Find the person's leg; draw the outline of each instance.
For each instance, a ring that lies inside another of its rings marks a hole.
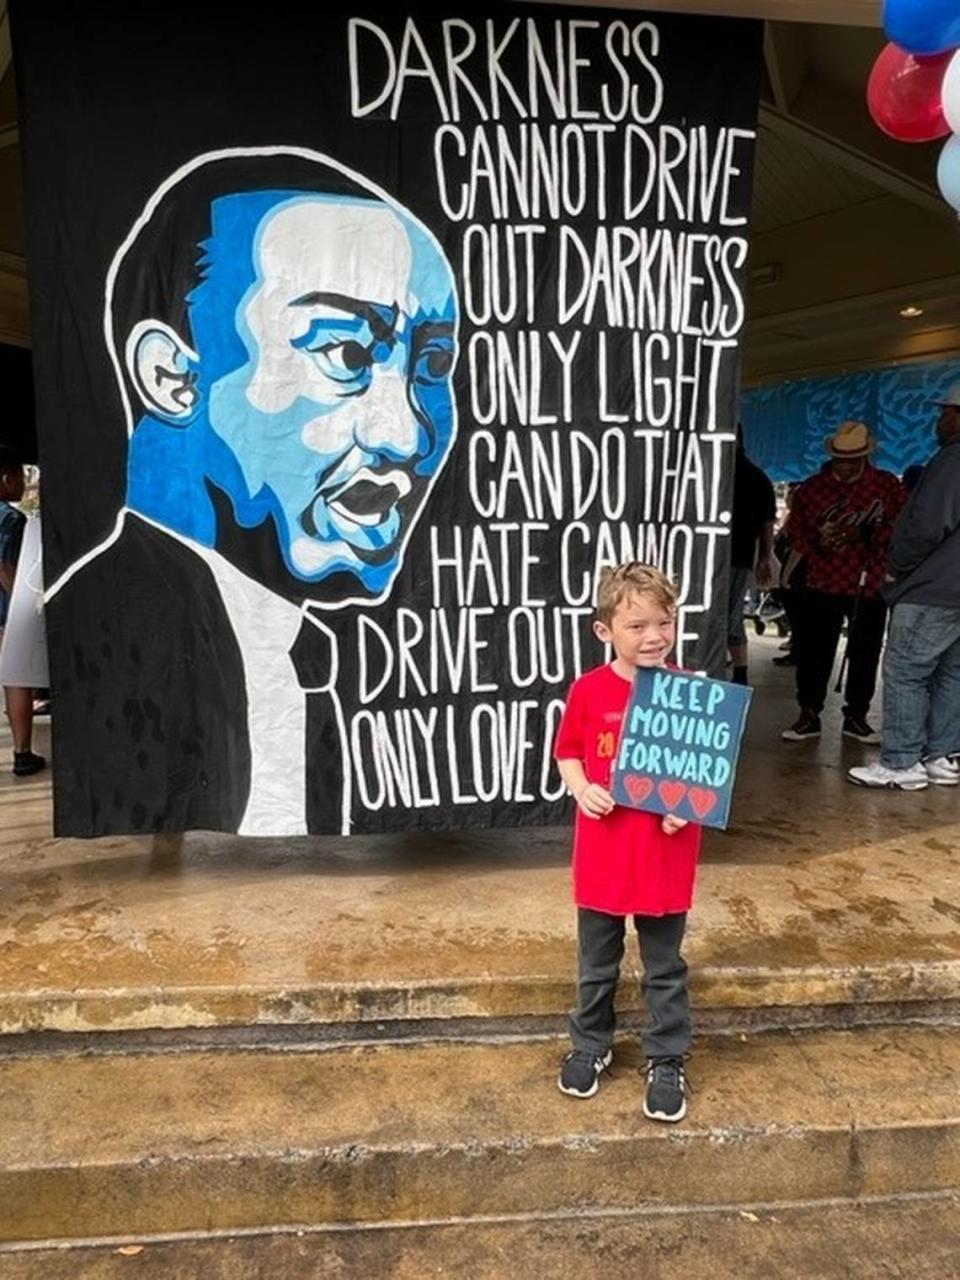
[[[809,589],[805,606],[806,616],[802,631],[802,641],[797,658],[797,701],[801,708],[819,716],[823,708],[843,620],[846,597],[833,595]]]
[[[4,693],[7,716],[10,723],[13,742],[13,773],[18,776],[27,776],[38,772],[46,766],[45,757],[34,753],[31,749],[33,717],[33,703],[32,690],[14,686],[5,686]]]
[[[30,751],[32,740],[33,710],[32,690],[18,687],[5,687],[4,691],[7,717],[11,727],[14,751],[18,753]]]
[[[643,1052],[647,1058],[680,1058],[690,1049],[691,1029],[687,983],[687,966],[680,952],[686,921],[686,913],[659,916],[635,916],[635,923],[638,935],[643,972],[641,984],[647,1015],[642,1037]]]
[[[788,651],[773,659],[774,664],[780,666],[797,666],[802,644],[803,630],[805,623],[806,588],[802,586],[791,586],[787,588],[781,588],[779,593],[783,604],[789,627]]]
[[[948,641],[947,647],[942,651],[930,687],[930,705],[927,728],[926,755],[932,760],[948,758],[960,751],[960,609],[945,609],[937,609],[937,628],[941,638]]]
[[[747,638],[744,623],[744,604],[750,576],[750,569],[732,566],[730,573],[730,582],[728,604],[728,636],[727,641],[732,667],[732,678],[735,683],[747,684]]]
[[[790,652],[796,651],[798,640],[798,628],[800,624],[800,600],[798,590],[789,587],[780,589],[779,596],[784,608],[789,628]]]
[[[686,1085],[683,1058],[690,1048],[691,1036],[686,964],[680,951],[686,920],[685,912],[658,917],[635,916],[643,968],[642,988],[648,1016],[642,1037],[643,1051],[648,1060],[643,1107],[644,1115],[649,1119],[675,1123],[686,1115]]]
[[[570,1019],[570,1035],[575,1049],[603,1057],[612,1046],[615,1028],[614,1002],[624,948],[625,918],[580,907],[578,911],[578,1004]]]
[[[860,600],[859,604],[851,607],[847,645],[848,665],[843,715],[854,721],[865,721],[875,692],[877,672],[884,639],[887,611],[885,602],[879,597]]]
[[[949,636],[937,617],[945,610],[909,603],[897,603],[892,612],[884,664],[884,716],[881,764],[890,769],[906,769],[917,764],[927,752],[928,719],[931,708],[931,687],[943,654],[950,648]]]
[[[908,603],[897,603],[892,612],[884,661],[884,721],[880,761],[848,770],[848,779],[857,785],[882,788],[893,787],[911,791],[925,789],[931,781],[940,784],[955,783],[952,766],[926,767],[920,761],[930,753],[931,691],[938,677],[941,660],[956,642],[960,661],[960,643],[955,640],[956,633],[944,626],[944,615],[954,611]],[[956,687],[948,675],[944,688],[949,698],[956,698]],[[938,725],[938,732],[950,733],[948,710]]]

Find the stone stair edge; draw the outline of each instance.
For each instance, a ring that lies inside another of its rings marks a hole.
[[[696,1083],[691,1115],[681,1127],[654,1126],[640,1117],[639,1052],[631,1043],[618,1046],[614,1076],[588,1104],[561,1097],[554,1083],[558,1055],[553,1045],[343,1046],[321,1060],[308,1055],[210,1054],[198,1059],[70,1059],[54,1062],[0,1061],[0,1066],[0,1185],[0,1241],[250,1227],[468,1218],[514,1211],[585,1210],[689,1206],[949,1191],[960,1185],[960,1098],[948,1084],[960,1065],[960,1030],[921,1029],[905,1047],[889,1029],[819,1033],[807,1040],[782,1032],[762,1044],[719,1041],[697,1050],[691,1067]],[[904,1093],[923,1060],[934,1083],[919,1109]]]
[[[0,1035],[39,1030],[84,1031],[255,1024],[294,1025],[306,1022],[358,1022],[416,1018],[534,1016],[566,1013],[573,991],[573,972],[568,976],[538,974],[505,976],[488,974],[400,980],[317,981],[306,984],[255,982],[233,986],[203,986],[0,990]],[[865,965],[827,965],[798,967],[704,966],[691,972],[691,992],[695,1006],[706,1009],[747,1010],[757,1006],[805,1008],[824,1005],[867,1004],[956,999],[960,993],[960,958]],[[625,1011],[639,1008],[632,974],[623,979],[618,1006]]]

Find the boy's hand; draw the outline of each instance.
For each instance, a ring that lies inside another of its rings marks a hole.
[[[579,792],[576,798],[578,806],[585,815],[594,818],[600,818],[610,813],[616,805],[609,792],[599,784],[589,783]]]
[[[688,825],[688,820],[680,818],[672,814],[668,814],[663,817],[661,825],[663,832],[669,835],[673,835]]]

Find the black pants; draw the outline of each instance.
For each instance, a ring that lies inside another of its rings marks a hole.
[[[807,588],[801,642],[796,670],[798,702],[801,708],[819,714],[824,705],[844,619],[848,621],[847,655],[848,661],[843,714],[860,718],[866,717],[875,690],[878,665],[883,643],[886,618],[886,605],[880,597],[861,599],[855,610],[856,598],[850,595],[834,595]]]
[[[804,629],[807,624],[807,590],[805,586],[792,586],[784,588],[777,593],[785,611],[790,629],[790,651],[795,661],[798,661],[803,639]]]
[[[680,1057],[690,1049],[691,1036],[686,964],[679,952],[686,924],[686,913],[659,916],[633,916],[638,935],[643,971],[641,988],[647,1011],[647,1021],[641,1038],[646,1057]],[[578,907],[579,980],[578,985],[578,1007],[570,1019],[570,1034],[575,1048],[602,1055],[612,1046],[615,1027],[614,1001],[625,944],[625,918]]]

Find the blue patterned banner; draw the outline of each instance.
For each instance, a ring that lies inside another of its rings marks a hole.
[[[934,430],[937,414],[937,401],[954,381],[960,380],[960,358],[942,361],[907,364],[828,377],[804,379],[746,390],[742,396],[741,411],[747,453],[775,481],[800,481],[818,470],[825,460],[824,439],[845,419],[865,421],[880,441],[873,459],[876,465],[900,475],[912,464],[925,463],[936,449]]]

